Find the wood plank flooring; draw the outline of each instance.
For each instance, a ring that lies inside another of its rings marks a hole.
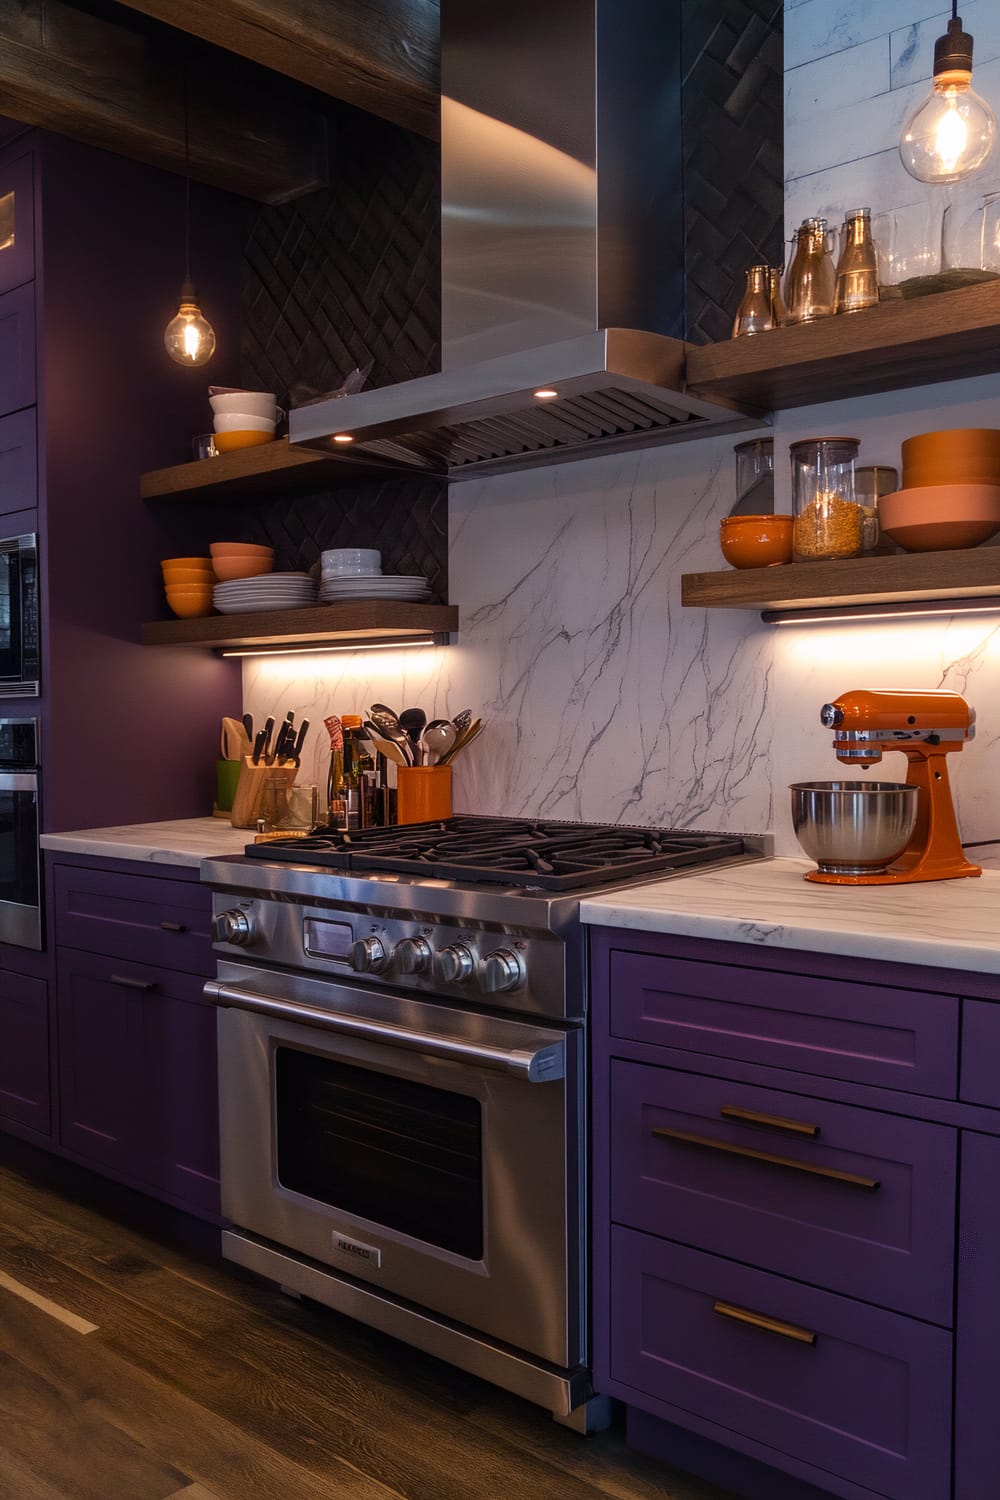
[[[630,1452],[615,1430],[585,1440],[561,1428],[544,1411],[310,1302],[300,1303],[224,1264],[187,1255],[55,1193],[8,1167],[0,1167],[0,1500],[342,1500],[723,1500],[724,1493]],[[56,1317],[44,1299],[73,1318]]]

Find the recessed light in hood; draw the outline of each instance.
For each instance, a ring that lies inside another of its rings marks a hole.
[[[759,424],[760,414],[687,394],[685,386],[683,217],[679,0],[499,0],[442,0],[442,373],[307,406],[290,413],[290,440],[325,451],[351,440],[353,462],[364,453],[402,468],[459,478],[702,435],[707,425],[726,431]]]

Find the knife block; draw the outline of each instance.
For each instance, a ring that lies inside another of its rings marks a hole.
[[[230,816],[231,826],[242,828],[255,828],[261,816],[274,817],[277,810],[274,804],[276,799],[287,803],[287,795],[297,776],[298,768],[294,763],[254,764],[250,756],[243,758]]]

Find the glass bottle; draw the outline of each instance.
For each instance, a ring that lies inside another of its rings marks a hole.
[[[794,514],[793,561],[799,562],[856,557],[862,552],[864,516],[857,499],[855,484],[855,466],[860,440],[843,437],[829,437],[803,440],[790,445],[793,509]]]
[[[769,268],[765,265],[754,265],[746,272],[746,288],[733,324],[733,337],[755,334],[773,327],[769,274]]]
[[[871,208],[862,208],[847,213],[841,231],[841,242],[836,284],[836,313],[848,313],[878,305],[879,294],[877,251],[871,235]]]
[[[772,325],[776,327],[784,326],[788,320],[788,312],[782,292],[782,267],[769,267],[768,272],[770,297],[771,303]]]
[[[836,286],[836,272],[830,252],[831,243],[825,218],[806,218],[796,233],[795,249],[787,275],[784,289],[788,323],[793,324],[811,321],[834,313]]]

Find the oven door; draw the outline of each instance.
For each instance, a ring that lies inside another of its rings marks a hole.
[[[0,696],[37,696],[39,691],[37,547],[34,533],[0,540]]]
[[[205,992],[218,1006],[222,1210],[237,1226],[416,1305],[563,1367],[581,1360],[581,1034],[465,1011],[388,991],[225,963]]]
[[[0,942],[37,950],[41,948],[41,922],[38,793],[38,780],[36,771],[11,771],[0,769]]]

